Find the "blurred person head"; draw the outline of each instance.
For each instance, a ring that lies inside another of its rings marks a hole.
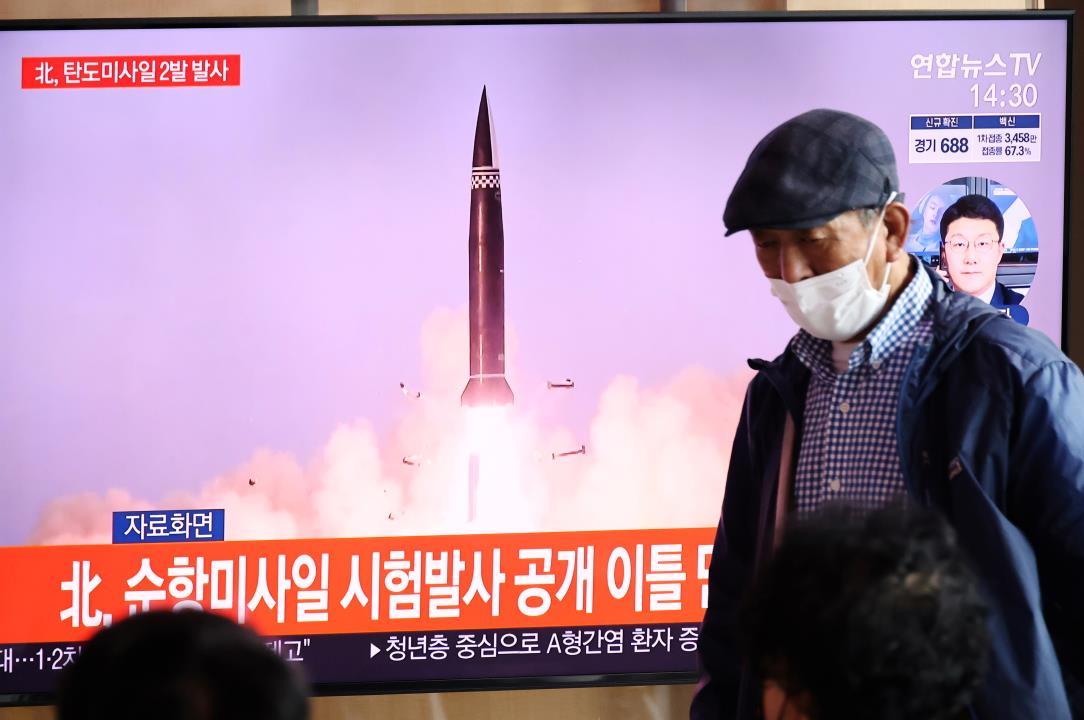
[[[996,281],[997,269],[1004,252],[1003,242],[1004,220],[996,204],[984,195],[973,194],[961,197],[945,211],[940,222],[940,231],[945,254],[945,269],[955,289],[976,296],[980,296],[991,291]]]
[[[927,198],[926,204],[922,209],[922,231],[927,232],[934,232],[938,230],[941,220],[940,215],[945,206],[944,198],[939,195],[934,193]]]
[[[101,631],[91,638],[63,677],[59,688],[57,720],[134,720],[152,717],[161,720],[305,720],[308,715],[307,688],[301,677],[250,630],[218,615],[190,610],[176,612],[156,611],[135,615]]]
[[[939,192],[930,192],[917,208],[917,230],[924,235],[935,235],[939,233],[941,214],[949,202]]]
[[[865,514],[844,506],[829,506],[792,527],[745,600],[742,624],[748,661],[762,677],[765,720],[948,720],[962,712],[983,675],[989,647],[985,605],[975,577],[958,548],[953,532],[938,516],[900,504]]]

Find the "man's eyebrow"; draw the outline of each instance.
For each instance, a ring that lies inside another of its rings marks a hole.
[[[978,234],[973,237],[980,238],[997,237],[996,233],[988,232],[984,232]],[[948,238],[952,238],[959,237],[967,238],[968,236],[963,233],[959,231],[957,231],[949,234]]]

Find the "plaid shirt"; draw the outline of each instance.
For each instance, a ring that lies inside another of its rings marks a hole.
[[[800,331],[790,343],[798,358],[812,373],[807,391],[804,420],[794,486],[795,509],[800,513],[810,512],[826,501],[842,499],[868,510],[883,505],[906,490],[897,446],[897,412],[901,382],[916,346],[932,336],[932,319],[928,316],[933,284],[920,267],[890,310],[850,355],[848,369],[837,374],[832,358],[832,343]]]

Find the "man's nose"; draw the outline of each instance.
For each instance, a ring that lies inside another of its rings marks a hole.
[[[964,252],[964,262],[968,264],[975,264],[977,261],[977,253],[973,243],[968,243]]]
[[[808,262],[798,247],[790,244],[785,244],[780,248],[779,259],[779,268],[780,278],[789,283],[795,283],[812,277],[813,274]]]

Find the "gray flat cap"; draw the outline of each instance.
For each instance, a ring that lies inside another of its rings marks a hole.
[[[894,153],[888,138],[878,126],[854,114],[828,109],[816,109],[792,118],[770,132],[754,148],[728,199],[723,216],[728,235],[751,228],[803,229],[820,225],[851,209],[880,206],[887,202],[892,192],[898,190],[898,178]]]

